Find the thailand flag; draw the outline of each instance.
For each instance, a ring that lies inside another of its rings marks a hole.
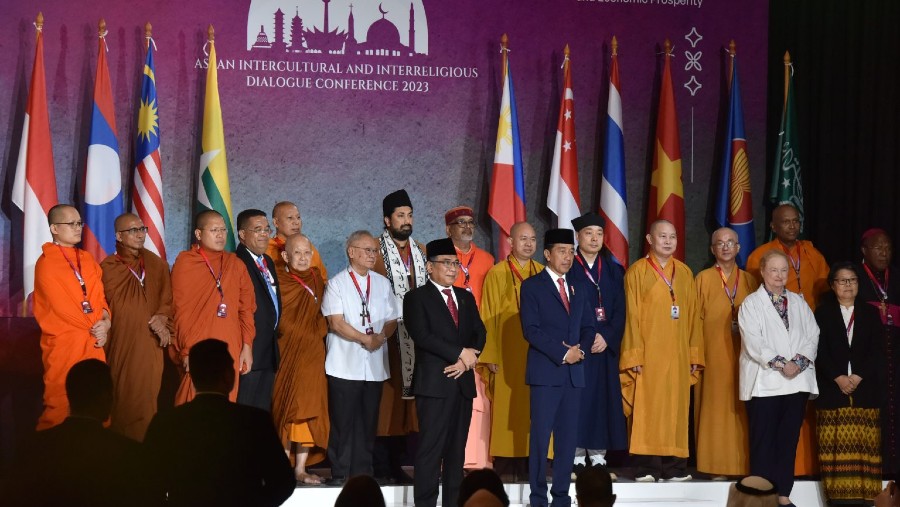
[[[510,254],[510,246],[507,240],[514,224],[526,219],[524,175],[514,90],[509,66],[508,55],[504,46],[503,64],[504,78],[492,179],[489,201],[488,212],[497,224],[500,232],[497,252],[499,259],[504,259]]]
[[[580,200],[576,148],[573,90],[570,69],[570,52],[567,44],[564,52],[565,56],[563,65],[564,71],[564,88],[561,99],[557,131],[552,162],[547,201],[549,209],[557,216],[557,228],[574,229],[571,220],[580,216]]]
[[[613,258],[626,269],[629,263],[628,223],[626,190],[624,143],[621,100],[617,56],[617,39],[612,37],[612,53],[610,69],[610,78],[606,135],[604,141],[601,188],[600,193],[600,213],[606,220],[604,231],[604,242]]]
[[[111,86],[106,58],[105,23],[102,23],[94,93],[94,100],[84,188],[84,219],[83,247],[99,261],[115,251],[115,219],[124,212],[119,155]]]

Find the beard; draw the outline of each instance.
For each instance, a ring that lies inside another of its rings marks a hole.
[[[399,241],[406,241],[411,235],[413,231],[412,226],[404,226],[399,229],[389,228],[389,232],[392,238]]]

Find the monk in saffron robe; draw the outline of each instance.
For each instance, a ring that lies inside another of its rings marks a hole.
[[[816,311],[817,300],[820,295],[830,290],[827,281],[829,266],[824,257],[813,245],[810,241],[798,239],[802,228],[801,218],[797,209],[789,204],[783,204],[773,209],[770,227],[775,236],[773,240],[756,248],[748,258],[746,268],[761,284],[760,261],[762,255],[772,249],[783,251],[789,258],[788,278],[784,288],[792,292],[800,294],[813,311]],[[800,434],[795,463],[795,474],[799,476],[815,475],[818,471],[817,443],[815,437],[815,412],[813,403],[807,403],[806,414]]]
[[[157,399],[161,384],[165,349],[169,346],[174,329],[171,281],[167,262],[143,247],[148,230],[137,215],[126,213],[115,219],[116,251],[101,262],[106,298],[112,311],[119,316],[112,323],[106,348],[114,389],[114,397],[111,415],[111,429],[134,440],[142,441],[147,428],[157,409]]]
[[[636,482],[654,482],[660,478],[672,481],[691,480],[687,472],[690,385],[696,384],[703,365],[703,342],[696,311],[696,290],[691,269],[673,257],[678,240],[674,226],[669,221],[659,220],[652,224],[646,237],[650,247],[648,256],[632,264],[625,275],[626,323],[621,349],[619,369],[623,393],[624,412],[629,426],[630,451],[637,470]]]
[[[490,455],[495,459],[494,468],[513,475],[513,479],[525,479],[529,452],[530,418],[530,403],[529,388],[525,381],[525,368],[529,345],[525,339],[520,318],[520,303],[521,285],[524,280],[541,272],[543,265],[531,259],[536,249],[536,235],[532,226],[524,221],[513,225],[509,238],[511,253],[508,257],[491,268],[486,275],[483,287],[481,314],[487,333],[485,347],[479,359],[493,375],[492,398],[493,415],[491,423]]]
[[[268,248],[265,253],[271,257],[276,263],[276,270],[281,271],[284,267],[284,261],[281,255],[285,247],[286,238],[293,235],[302,233],[302,218],[298,208],[293,202],[283,201],[275,205],[272,212],[272,223],[275,228],[275,236],[270,239]],[[313,256],[310,266],[318,269],[323,279],[327,281],[328,277],[327,270],[316,247],[310,242]]]
[[[41,329],[40,343],[42,351],[44,389],[43,398],[44,410],[38,422],[37,430],[47,429],[64,421],[69,414],[69,406],[65,386],[65,379],[71,366],[85,359],[106,360],[103,347],[106,343],[111,323],[111,315],[105,298],[100,267],[89,253],[76,247],[81,241],[83,224],[77,208],[59,203],[48,211],[48,220],[53,242],[43,244],[43,253],[36,263],[33,307],[34,315]]]
[[[324,338],[328,331],[327,322],[321,311],[325,284],[316,267],[311,267],[312,249],[308,238],[300,233],[288,238],[282,255],[286,268],[277,271],[282,294],[282,315],[278,327],[281,364],[275,378],[272,412],[274,421],[283,446],[289,453],[294,446],[296,480],[305,484],[322,484],[322,478],[306,472],[306,466],[324,461],[329,435],[327,384],[325,373],[325,349]]]
[[[180,253],[173,267],[171,278],[174,304],[175,332],[175,356],[183,371],[182,380],[176,395],[175,405],[180,405],[193,399],[196,392],[190,378],[188,356],[190,349],[195,343],[208,338],[215,338],[227,343],[235,365],[236,373],[243,374],[250,372],[252,365],[252,345],[255,334],[254,313],[256,309],[254,289],[245,265],[235,254],[225,251],[227,229],[223,218],[218,212],[207,210],[198,214],[194,234],[199,244],[189,250]],[[236,381],[229,395],[231,401],[236,401],[238,385]]]
[[[738,384],[738,361],[741,351],[741,338],[737,325],[738,310],[744,298],[755,291],[759,284],[753,276],[737,267],[735,260],[740,250],[737,234],[730,228],[720,228],[711,235],[711,250],[716,260],[715,266],[700,272],[695,279],[698,298],[698,314],[702,327],[706,366],[699,381],[694,387],[694,425],[697,454],[697,470],[719,476],[743,476],[749,474],[748,425],[745,404],[739,399]]]

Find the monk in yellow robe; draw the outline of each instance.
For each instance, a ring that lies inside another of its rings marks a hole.
[[[710,248],[716,260],[715,265],[700,272],[695,279],[698,298],[698,314],[702,328],[706,366],[699,381],[694,387],[694,424],[698,471],[718,476],[743,476],[749,474],[748,425],[745,405],[738,396],[738,360],[741,350],[741,339],[737,324],[737,313],[744,298],[758,288],[759,283],[753,276],[737,267],[735,260],[740,250],[737,233],[729,228],[720,228],[712,234]]]
[[[748,258],[747,269],[758,281],[762,281],[760,273],[760,258],[770,250],[781,250],[789,257],[788,279],[784,287],[790,291],[800,294],[814,312],[819,296],[830,290],[826,279],[830,269],[824,257],[813,245],[810,241],[798,239],[802,225],[799,211],[791,205],[783,204],[773,209],[770,227],[775,236],[773,240],[756,248]],[[815,437],[815,412],[813,403],[807,403],[806,414],[801,430],[795,463],[795,474],[799,476],[815,475],[818,471],[817,443]]]
[[[268,248],[265,253],[271,257],[276,263],[276,270],[281,271],[285,265],[281,254],[284,250],[286,238],[293,235],[302,233],[302,218],[298,208],[293,202],[283,201],[275,205],[272,212],[272,222],[275,229],[275,236],[270,239]],[[313,255],[311,266],[318,269],[323,279],[327,281],[328,277],[327,270],[316,247],[310,242]]]
[[[295,478],[303,484],[322,484],[322,477],[307,472],[306,467],[324,461],[329,437],[328,398],[325,371],[325,349],[324,338],[328,331],[326,319],[321,312],[325,284],[316,267],[311,267],[312,249],[308,238],[300,233],[288,238],[282,256],[286,268],[277,271],[282,294],[282,312],[278,327],[281,364],[276,374],[273,393],[272,415],[283,446],[290,453],[293,445],[295,461]]]
[[[244,374],[250,371],[252,366],[252,345],[255,334],[254,313],[256,309],[255,292],[245,264],[235,254],[225,251],[227,230],[224,219],[218,212],[208,210],[197,214],[194,234],[199,244],[180,253],[174,264],[171,276],[174,305],[175,333],[174,350],[177,361],[182,367],[182,380],[176,395],[175,405],[180,405],[193,399],[196,392],[190,377],[188,357],[190,349],[195,343],[212,337],[227,343],[238,374]],[[238,385],[236,381],[229,395],[231,401],[236,401]]]
[[[487,333],[485,347],[479,359],[493,375],[492,388],[492,398],[493,416],[491,422],[490,454],[495,460],[495,467],[503,468],[497,458],[525,458],[529,455],[530,405],[529,387],[525,382],[525,372],[528,344],[524,337],[520,317],[520,292],[522,281],[541,272],[543,265],[531,259],[536,249],[536,235],[532,226],[524,221],[512,226],[508,240],[511,247],[511,255],[488,270],[483,287],[481,314]],[[511,460],[511,466],[514,474],[524,479],[528,475],[524,472],[526,464]]]
[[[686,265],[673,257],[678,240],[674,226],[669,221],[659,220],[652,224],[646,237],[650,247],[648,256],[632,264],[625,275],[626,319],[619,366],[623,395],[624,411],[629,428],[629,449],[636,466],[636,482],[654,482],[659,478],[674,481],[691,480],[685,471],[687,462],[690,387],[697,382],[703,364],[703,341],[697,314],[697,298],[692,272]]]
[[[157,410],[157,401],[162,379],[165,348],[169,346],[174,331],[172,293],[168,262],[143,247],[148,230],[137,215],[126,213],[115,220],[116,240],[116,251],[101,262],[104,289],[109,306],[118,317],[112,323],[106,348],[114,389],[114,398],[111,414],[111,429],[136,441],[143,441],[145,432]]]
[[[36,263],[33,307],[34,315],[41,329],[40,345],[42,352],[44,390],[43,397],[44,410],[38,422],[37,430],[47,429],[64,421],[69,414],[69,406],[65,386],[65,379],[71,366],[85,359],[106,360],[103,347],[106,343],[111,323],[111,315],[105,298],[100,267],[89,253],[76,247],[81,241],[83,224],[77,208],[59,203],[48,211],[48,220],[53,242],[42,245],[43,253]]]

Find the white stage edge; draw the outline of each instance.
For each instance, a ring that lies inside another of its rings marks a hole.
[[[613,484],[613,490],[617,497],[616,505],[626,505],[630,507],[720,507],[726,504],[730,483],[726,481],[692,481],[683,483],[649,483],[617,482]],[[332,507],[340,491],[338,487],[307,486],[297,488],[294,494],[282,505],[290,507]],[[795,504],[805,507],[822,507],[826,506],[819,481],[796,481],[791,497]],[[381,488],[388,507],[413,507],[413,486],[386,486]],[[527,505],[530,489],[528,483],[513,483],[504,485],[511,502],[511,507],[520,507]],[[575,493],[574,484],[570,487],[570,494],[574,503]]]

